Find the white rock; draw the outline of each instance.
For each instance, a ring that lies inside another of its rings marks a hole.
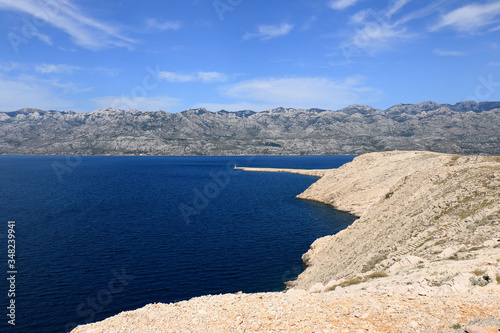
[[[490,239],[492,240],[488,240],[483,243],[483,247],[493,247],[500,244],[500,240],[496,239]]]
[[[332,290],[334,286],[338,286],[345,282],[345,279],[341,279],[337,280],[331,280],[325,285],[324,289],[327,290]]]
[[[455,247],[448,247],[440,253],[437,257],[440,259],[445,259],[450,257],[456,253],[458,249]]]
[[[389,273],[394,273],[401,269],[401,268],[414,266],[427,261],[427,260],[421,258],[416,256],[406,256],[399,261],[394,264],[388,269]]]
[[[300,289],[293,288],[288,290],[287,289],[286,293],[292,295],[298,296],[302,296],[307,295],[307,291]]]
[[[470,282],[470,278],[474,276],[473,275],[469,273],[462,273],[453,278],[451,282],[451,288],[455,291],[459,293],[467,293],[469,290],[471,286]]]
[[[324,287],[323,284],[318,282],[312,286],[311,287],[308,291],[310,292],[308,293],[319,293],[324,291]]]
[[[348,293],[346,289],[344,287],[338,286],[339,287],[335,288],[334,293],[338,295],[343,295]]]

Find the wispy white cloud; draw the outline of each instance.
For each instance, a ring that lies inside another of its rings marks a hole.
[[[412,21],[426,17],[432,14],[434,14],[441,9],[443,5],[447,0],[435,0],[428,5],[424,7],[415,10],[411,12],[407,13],[402,17],[398,19],[398,23],[401,24],[407,23]]]
[[[26,67],[25,65],[17,62],[10,62],[6,63],[0,63],[0,71],[5,72],[9,72],[14,70],[23,69]]]
[[[38,38],[41,41],[50,46],[54,45],[52,39],[47,35],[43,34],[39,32],[34,32],[34,37]]]
[[[396,0],[390,5],[387,11],[387,16],[390,17],[395,14],[399,11],[407,4],[411,2],[411,0]]]
[[[257,27],[257,32],[251,33],[246,33],[243,37],[244,40],[252,39],[254,38],[258,38],[262,40],[267,40],[289,34],[292,30],[294,26],[286,23],[279,25],[261,25]]]
[[[372,9],[364,9],[353,14],[350,18],[350,23],[357,25],[366,25],[372,23],[380,24],[384,23],[388,23],[391,18],[397,13],[407,4],[412,0],[397,0],[393,2],[384,10],[377,12]]]
[[[248,103],[260,105],[267,105],[268,107],[285,106],[289,106],[305,108],[317,107],[334,109],[346,106],[351,104],[372,102],[378,98],[382,93],[380,90],[367,86],[363,77],[357,76],[353,76],[340,80],[335,80],[330,78],[318,77],[276,78],[268,78],[249,80],[244,81],[221,88],[221,95],[239,100],[243,103]]]
[[[492,62],[488,63],[488,66],[493,67],[500,67],[500,62]]]
[[[401,12],[404,7],[412,1],[410,0],[397,0],[390,3],[390,5],[384,10],[376,12],[371,9],[366,9],[358,12],[351,16],[349,23],[355,27],[348,40],[341,44],[341,49],[346,50],[350,54],[356,54],[362,51],[371,54],[375,54],[379,52],[391,49],[402,43],[420,36],[420,33],[411,32],[408,28],[407,23],[424,17],[436,12],[443,0],[438,0],[432,4],[402,15]]]
[[[66,87],[59,82],[51,80],[41,80],[32,76],[20,76],[15,78],[7,77],[0,75],[0,98],[3,111],[12,111],[27,107],[43,109],[71,109],[75,105],[73,101],[62,98],[63,92],[68,89],[70,84],[66,84]]]
[[[71,0],[49,1],[25,0],[0,0],[0,9],[17,11],[28,14],[45,21],[70,35],[74,43],[80,46],[88,49],[97,50],[108,47],[126,47],[130,48],[135,41],[121,34],[120,29],[116,26],[106,23],[101,22],[88,16],[77,6]],[[52,45],[52,41],[49,36],[39,33],[35,36],[47,44]]]
[[[225,74],[217,72],[198,72],[196,76],[198,80],[200,80],[204,82],[223,82],[227,80],[227,76]]]
[[[183,74],[171,72],[161,71],[158,76],[161,79],[165,80],[169,82],[188,82],[195,81],[196,77],[193,75],[187,74]]]
[[[246,102],[242,102],[238,103],[198,103],[193,106],[193,108],[206,108],[206,109],[214,112],[222,110],[231,111],[239,111],[246,110],[259,111],[263,111],[269,108],[269,105],[263,104],[254,103]]]
[[[159,22],[156,18],[152,18],[147,20],[146,19],[146,24],[149,29],[159,31],[174,30],[179,30],[182,26],[181,22],[177,21],[165,21]]]
[[[50,74],[54,73],[63,74],[70,74],[74,72],[75,70],[79,70],[82,68],[80,67],[63,64],[37,64],[39,65],[35,65],[35,71],[44,74]]]
[[[415,34],[408,33],[406,28],[400,26],[396,23],[382,23],[378,24],[373,24],[365,26],[361,29],[357,29],[349,41],[343,44],[342,47],[346,48],[351,47],[361,50],[369,54],[374,54],[391,48],[399,44],[404,41],[414,38]]]
[[[462,32],[474,32],[481,28],[498,22],[498,17],[500,14],[500,1],[497,0],[492,2],[480,4],[472,4],[461,7],[450,12],[444,15],[440,18],[440,22],[431,28],[432,32],[448,26]]]
[[[201,71],[194,74],[185,74],[172,72],[162,71],[158,75],[160,79],[165,80],[169,82],[177,82],[181,83],[188,82],[204,82],[208,83],[213,82],[223,82],[227,80],[227,75],[217,72],[203,72]]]
[[[350,23],[353,24],[366,24],[368,18],[371,12],[371,10],[369,9],[364,9],[362,10],[357,12],[350,17]]]
[[[157,96],[145,97],[129,98],[122,96],[105,96],[92,99],[91,101],[95,103],[99,109],[111,107],[113,108],[126,110],[135,109],[143,111],[156,111],[160,110],[169,111],[179,111],[175,108],[180,105],[181,100],[177,98],[166,96]]]
[[[359,0],[330,0],[327,5],[332,9],[337,10],[342,10],[348,7],[355,5]]]
[[[318,17],[316,16],[311,16],[303,23],[301,29],[304,31],[311,29],[311,28],[316,21],[318,21]]]
[[[121,69],[104,67],[100,66],[93,69],[93,72],[98,74],[100,75],[104,75],[110,77],[115,77],[119,75],[122,71]]]
[[[434,49],[433,52],[434,53],[440,56],[463,56],[467,54],[465,52],[449,50]]]
[[[13,62],[1,63],[0,61],[0,72],[16,72],[23,75],[50,74],[72,74],[76,71],[83,71],[92,73],[92,75],[105,75],[110,77],[117,76],[121,71],[115,68],[100,67],[88,68],[77,66],[65,64],[58,64],[38,63],[40,64],[26,63]]]

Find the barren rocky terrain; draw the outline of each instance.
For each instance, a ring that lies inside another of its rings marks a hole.
[[[286,292],[276,293],[211,295],[173,304],[151,304],[138,310],[125,312],[97,323],[77,327],[73,332],[463,332],[498,332],[500,325],[500,157],[464,156],[412,151],[363,154],[337,170],[295,170],[295,172],[323,177],[297,197],[304,199],[320,201],[360,217],[351,226],[335,235],[323,237],[314,242],[303,258],[308,267],[295,281],[289,282]],[[244,168],[248,171],[286,172],[291,170]]]
[[[500,102],[462,102],[454,105],[425,102],[417,104],[399,104],[385,110],[363,105],[353,105],[337,111],[314,109],[305,110],[280,108],[258,112],[248,110],[235,112],[220,111],[210,112],[204,109],[189,110],[177,113],[169,113],[162,111],[143,112],[135,110],[104,109],[86,113],[77,113],[70,111],[43,111],[35,109],[26,109],[9,112],[0,112],[0,154],[90,155],[231,155],[276,154],[361,154],[374,151],[403,150],[425,150],[449,153],[484,154],[500,154],[500,135],[497,127],[500,122]]]

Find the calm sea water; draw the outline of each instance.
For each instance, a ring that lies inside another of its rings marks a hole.
[[[293,198],[318,178],[284,173],[267,173],[234,171],[233,166],[300,168],[334,168],[352,160],[353,156],[268,156],[246,157],[128,157],[0,156],[0,236],[3,273],[0,292],[3,296],[0,330],[7,332],[66,332],[76,325],[100,320],[126,310],[132,310],[153,302],[172,302],[206,294],[275,291],[284,290],[284,281],[292,280],[303,270],[301,256],[316,238],[335,233],[349,225],[355,219],[349,214],[338,212],[326,205]],[[15,301],[16,309],[15,327],[8,324],[8,284],[7,249],[8,221],[15,221],[16,261]]]

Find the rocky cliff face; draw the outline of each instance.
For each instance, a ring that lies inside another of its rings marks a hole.
[[[326,171],[323,177],[297,198],[313,200],[329,204],[340,210],[349,212],[360,217],[351,226],[335,235],[321,238],[313,243],[310,249],[302,258],[309,267],[290,286],[308,290],[316,284],[315,290],[331,289],[349,279],[366,276],[374,272],[397,273],[404,267],[416,266],[425,262],[436,267],[434,276],[425,276],[429,279],[453,279],[460,273],[469,273],[473,268],[459,273],[449,269],[439,270],[447,258],[472,263],[468,266],[480,265],[488,261],[474,262],[475,258],[483,254],[483,248],[494,247],[492,260],[496,260],[495,254],[500,258],[500,157],[450,155],[427,152],[405,151],[371,153],[360,156],[340,168]],[[494,280],[497,273],[492,271],[489,279]]]
[[[426,150],[451,153],[477,153],[500,154],[500,135],[497,127],[500,122],[500,102],[464,102],[453,105],[426,102],[414,105],[399,104],[386,110],[375,109],[369,106],[355,105],[336,111],[315,109],[303,110],[281,108],[259,112],[248,111],[230,112],[225,111],[211,112],[204,109],[189,110],[179,113],[127,111],[108,109],[84,113],[49,111],[30,109],[0,113],[0,154],[118,154],[177,155],[238,155],[261,154],[359,154],[376,151],[395,150]]]

